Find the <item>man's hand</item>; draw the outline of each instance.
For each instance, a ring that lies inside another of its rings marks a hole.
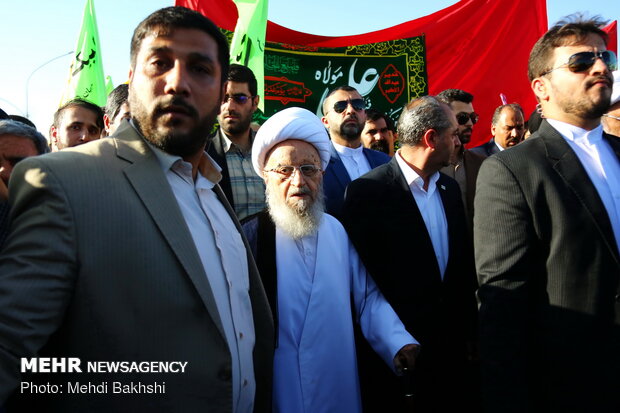
[[[404,368],[412,369],[414,366],[416,358],[420,350],[420,346],[416,344],[407,344],[399,350],[393,360],[395,368],[397,374],[401,374]]]

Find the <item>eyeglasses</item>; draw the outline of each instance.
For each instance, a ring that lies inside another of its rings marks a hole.
[[[303,176],[308,177],[314,177],[321,169],[311,164],[308,164],[299,166],[282,165],[272,169],[266,170],[263,172],[275,172],[281,175],[283,179],[287,179],[291,178],[295,171],[299,170]]]
[[[346,110],[350,103],[354,110],[361,111],[366,109],[366,105],[364,99],[349,99],[351,100],[346,100],[334,102],[333,109],[336,113],[341,113]]]
[[[597,58],[599,58],[606,64],[610,71],[617,70],[617,59],[614,52],[606,50],[607,51],[595,52],[581,52],[571,55],[566,63],[552,69],[548,70],[540,75],[543,76],[548,74],[553,71],[565,66],[572,72],[577,73],[589,70],[595,63]]]
[[[222,103],[226,103],[231,99],[236,103],[238,104],[243,105],[255,96],[248,96],[244,94],[234,94],[232,95],[225,95]]]
[[[474,112],[470,113],[464,112],[460,112],[456,114],[456,118],[459,125],[463,125],[467,124],[467,123],[470,119],[473,125],[477,123],[479,119],[479,115],[478,114]]]
[[[612,115],[606,114],[601,115],[603,116],[617,120],[619,120],[620,122],[620,117],[617,117]]]

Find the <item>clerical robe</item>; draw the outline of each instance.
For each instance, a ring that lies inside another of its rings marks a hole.
[[[262,218],[246,221],[244,228],[256,254],[259,266],[274,313],[278,320],[278,343],[274,358],[274,383],[273,404],[275,412],[315,413],[320,412],[362,412],[353,329],[352,298],[356,318],[366,339],[389,366],[393,367],[393,358],[404,345],[417,342],[405,329],[398,317],[384,298],[365,269],[341,224],[330,215],[324,214],[316,237],[296,241],[276,228],[261,231],[272,236],[261,236],[258,222],[273,226],[271,220],[263,214]],[[276,280],[271,279],[268,262],[274,247],[260,243],[275,243],[275,256]],[[306,257],[307,252],[315,257]]]

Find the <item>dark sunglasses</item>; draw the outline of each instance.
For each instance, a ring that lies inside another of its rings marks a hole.
[[[269,170],[265,170],[265,172],[275,172],[281,175],[286,179],[291,177],[295,170],[299,170],[304,176],[308,177],[312,177],[316,175],[321,169],[311,164],[306,164],[298,167],[297,166],[283,165],[277,167]]]
[[[475,112],[469,113],[464,112],[460,112],[456,114],[456,118],[459,125],[463,125],[467,124],[467,123],[470,119],[473,125],[477,123],[479,119],[479,115]]]
[[[555,70],[566,66],[571,72],[577,73],[589,70],[594,65],[597,58],[599,58],[606,64],[610,71],[614,71],[617,70],[617,59],[614,52],[606,50],[607,51],[595,52],[579,52],[569,57],[568,62],[545,72],[541,76],[546,75]]]
[[[366,109],[366,105],[364,99],[349,99],[351,100],[346,100],[334,102],[333,109],[336,113],[341,113],[346,110],[347,107],[350,103],[354,110],[361,111]]]
[[[233,95],[225,95],[222,103],[226,103],[231,99],[238,104],[243,105],[250,100],[253,96],[248,96],[244,94],[235,94]]]

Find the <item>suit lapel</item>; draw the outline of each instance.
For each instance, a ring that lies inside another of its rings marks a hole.
[[[221,129],[218,129],[209,142],[207,152],[222,169],[221,174],[222,174],[222,178],[219,184],[230,204],[234,207],[234,200],[232,194],[232,189],[229,172],[227,164],[226,155],[224,149],[224,139],[222,135]]]
[[[464,246],[460,245],[455,244],[460,238],[456,231],[462,223],[456,222],[459,219],[464,220],[465,216],[457,211],[454,210],[455,207],[455,197],[447,190],[448,186],[446,184],[446,177],[441,173],[437,183],[437,189],[439,192],[444,210],[448,228],[448,259],[443,281],[446,282],[447,278],[450,273],[451,261],[457,256],[456,251]],[[462,201],[460,199],[456,199],[457,203]]]
[[[561,135],[547,122],[543,121],[540,128],[540,137],[543,141],[546,147],[548,159],[554,169],[566,183],[569,188],[575,193],[576,197],[582,205],[595,226],[601,234],[606,244],[618,263],[619,260],[618,251],[608,214],[600,197],[596,189],[580,161],[575,153]]]
[[[330,158],[328,172],[334,175],[335,181],[339,182],[344,192],[344,190],[351,181],[348,173],[343,163],[333,145],[331,145],[331,156]]]
[[[404,175],[400,169],[395,155],[389,163],[391,177],[387,182],[394,187],[393,192],[397,195],[393,203],[398,206],[399,211],[393,219],[397,221],[399,226],[404,233],[412,234],[415,238],[415,242],[420,244],[415,248],[425,252],[419,256],[431,256],[434,258],[431,265],[435,269],[434,274],[423,274],[426,276],[432,276],[437,278],[433,281],[441,281],[438,263],[432,242],[425,223],[414,197]],[[407,223],[411,224],[408,227]],[[423,234],[426,236],[419,236]]]
[[[117,142],[117,155],[130,162],[124,173],[161,232],[163,236],[187,273],[223,338],[225,338],[224,332],[212,291],[208,281],[194,242],[168,182],[155,155],[127,121],[128,129],[119,130]]]

